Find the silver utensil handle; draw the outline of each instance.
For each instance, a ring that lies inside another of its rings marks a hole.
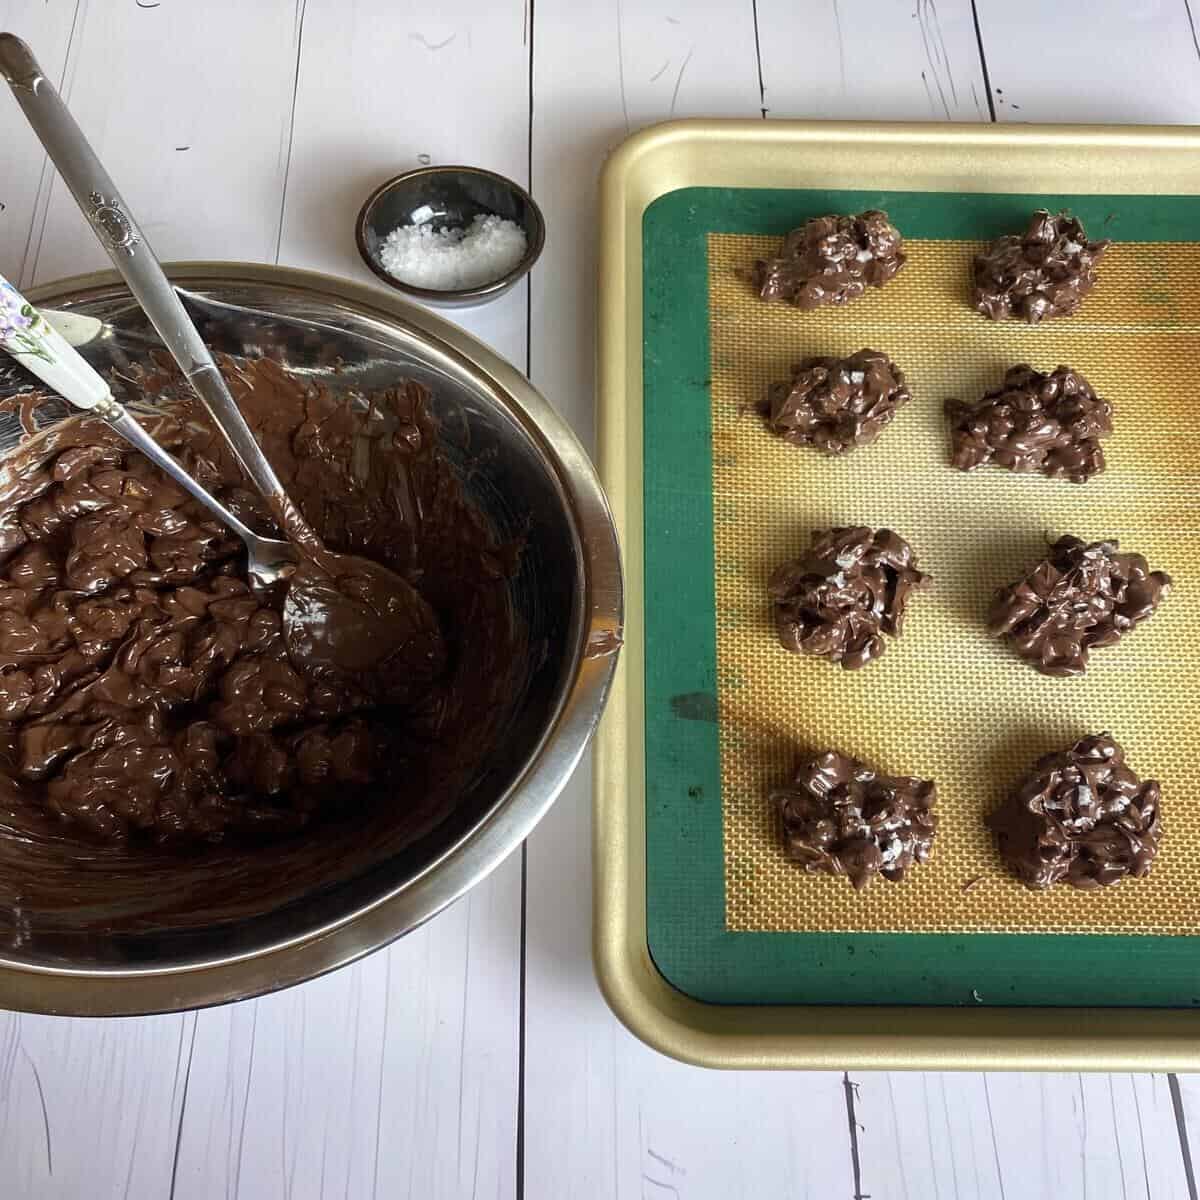
[[[85,410],[100,409],[107,404],[114,403],[109,385],[79,354],[64,336],[46,320],[45,315],[33,307],[10,282],[0,275],[0,348],[77,407]]]
[[[283,487],[250,430],[204,342],[125,203],[78,126],[26,44],[12,34],[0,33],[0,69],[31,125],[117,269],[223,434],[256,487],[266,496],[283,496]]]

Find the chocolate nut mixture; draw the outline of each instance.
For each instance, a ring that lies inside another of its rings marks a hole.
[[[932,581],[917,568],[911,545],[893,531],[857,526],[815,532],[807,555],[782,565],[773,574],[768,585],[778,637],[785,650],[820,657],[852,670],[861,667],[883,654],[887,646],[882,635],[899,636],[910,595]]]
[[[912,399],[902,372],[881,352],[864,348],[846,358],[810,357],[795,366],[790,380],[771,385],[764,410],[771,430],[795,445],[812,445],[826,454],[837,455],[874,442],[901,406]]]
[[[367,812],[372,796],[387,793],[391,805],[420,807],[437,788],[434,776],[458,775],[453,758],[471,758],[487,740],[487,687],[505,686],[519,643],[507,602],[507,580],[515,568],[515,551],[499,545],[440,459],[425,387],[411,381],[353,404],[263,361],[223,364],[236,397],[294,500],[328,544],[384,563],[413,582],[438,619],[415,634],[386,696],[352,678],[305,672],[303,657],[283,644],[280,596],[260,597],[247,585],[244,548],[224,527],[100,422],[76,417],[54,427],[4,480],[0,536],[0,825],[27,838],[82,838],[96,843],[211,844],[232,836],[290,833],[329,813]],[[271,531],[272,521],[198,408],[184,400],[155,421],[158,439],[253,527]],[[148,374],[141,382],[151,391],[167,383]]]
[[[1091,648],[1113,645],[1153,614],[1169,594],[1172,580],[1164,571],[1152,571],[1143,555],[1119,552],[1116,539],[1088,543],[1067,534],[1052,545],[1049,556],[1019,580],[996,592],[988,618],[989,633],[1006,638],[1019,655],[1047,676],[1073,676],[1085,673]]]
[[[882,774],[868,764],[830,749],[801,761],[791,784],[772,792],[771,799],[781,816],[786,853],[810,872],[847,876],[857,890],[866,887],[876,875],[897,883],[910,866],[929,860],[938,820],[932,810],[937,796],[933,781]]]
[[[1035,324],[1045,319],[1069,316],[1075,312],[1096,283],[1095,266],[1111,243],[1107,240],[1089,242],[1080,222],[1066,211],[1053,216],[1046,210],[1035,211],[1024,233],[1000,237],[974,259],[972,306],[993,320],[1013,317]]]
[[[829,215],[811,219],[787,235],[775,257],[756,261],[753,273],[754,286],[764,300],[782,299],[806,311],[828,304],[842,305],[863,295],[868,286],[881,287],[894,277],[906,261],[902,237],[885,212],[870,210],[857,215]]]
[[[949,399],[945,406],[950,428],[952,466],[967,472],[992,462],[1020,473],[1039,472],[1050,477],[1082,483],[1104,470],[1105,462],[1101,441],[1112,432],[1112,406],[1097,395],[1084,376],[1063,365],[1046,375],[1024,364],[1009,368],[1001,386],[987,392],[975,406]]]
[[[1160,836],[1158,782],[1138,780],[1112,736],[1104,733],[1039,760],[1017,793],[988,820],[1013,871],[1031,887],[1042,888],[1064,879],[1077,888],[1094,888],[1148,873]],[[909,865],[928,859],[936,824],[933,782],[880,775],[868,765],[831,750],[800,762],[793,785],[773,791],[789,855],[811,871],[846,875],[860,889],[876,874],[899,880]],[[995,596],[988,627],[1047,675],[1075,675],[1085,671],[1090,648],[1112,644],[1153,613],[1172,587],[1170,577],[1136,554],[1120,554],[1115,540],[1088,544],[1067,535],[1053,545],[1049,558]],[[778,568],[769,584],[779,639],[785,648],[857,668],[884,652],[883,633],[899,634],[908,595],[929,580],[916,569],[910,545],[890,531],[855,527],[815,533],[809,555]],[[1105,468],[1101,439],[1112,433],[1112,410],[1082,375],[1065,366],[1044,374],[1022,363],[975,405],[948,400],[953,466],[968,472],[988,463],[1083,483]],[[787,440],[835,455],[874,441],[910,396],[900,372],[880,351],[863,350],[845,359],[812,356],[794,368],[791,380],[771,385],[764,408],[770,429]],[[1014,315],[1030,322],[1072,314],[1095,283],[1095,266],[1109,242],[1089,243],[1077,219],[1038,211],[1024,235],[1001,238],[975,260],[975,306],[993,319]],[[764,299],[785,298],[802,308],[847,301],[890,279],[904,262],[900,239],[881,213],[811,221],[788,236],[777,258],[756,263],[756,283]]]
[[[987,819],[997,836],[1000,852],[1012,871],[1031,888],[1046,888],[1064,880],[1075,888],[1092,889],[1117,883],[1125,877],[1146,876],[1157,853],[1161,835],[1159,782],[1142,779],[1126,764],[1123,749],[1108,733],[1083,738],[1069,749],[1041,757],[1009,800]]]

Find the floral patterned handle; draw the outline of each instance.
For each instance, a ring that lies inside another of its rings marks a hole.
[[[74,406],[87,410],[97,410],[106,420],[119,414],[122,408],[114,398],[107,383],[19,292],[9,281],[0,275],[0,349],[6,352]]]

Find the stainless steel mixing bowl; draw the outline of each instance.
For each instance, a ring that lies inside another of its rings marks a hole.
[[[622,628],[621,581],[616,535],[593,467],[568,426],[520,373],[462,330],[397,297],[325,276],[273,267],[199,262],[169,267],[212,349],[251,356],[266,354],[335,388],[377,387],[403,374],[429,383],[451,461],[461,454],[463,486],[502,534],[521,534],[524,548],[510,594],[532,647],[524,685],[514,696],[504,731],[477,777],[437,823],[399,851],[348,872],[332,860],[284,905],[271,904],[237,921],[187,920],[189,902],[201,903],[204,882],[183,857],[177,883],[183,918],[166,925],[110,924],[103,914],[75,912],[66,920],[21,908],[0,914],[0,1007],[42,1012],[100,1015],[162,1012],[232,1000],[297,983],[379,948],[427,919],[486,875],[528,835],[572,773],[599,718],[610,685]],[[49,285],[30,294],[35,304],[100,317],[107,331],[83,350],[98,367],[117,368],[149,353],[156,339],[118,276],[105,272]],[[20,438],[17,418],[0,415],[0,471]],[[20,383],[11,371],[0,373],[0,395]]]

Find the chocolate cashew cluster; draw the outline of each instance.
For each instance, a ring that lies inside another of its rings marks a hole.
[[[1035,211],[1024,233],[1000,237],[974,259],[972,306],[991,319],[1018,318],[1034,325],[1045,319],[1069,316],[1075,312],[1096,283],[1095,266],[1111,243],[1107,239],[1090,243],[1079,220],[1065,212],[1053,215],[1046,210]]]
[[[910,595],[932,581],[917,568],[911,545],[892,530],[856,526],[814,532],[809,553],[776,569],[768,584],[779,641],[790,652],[823,658],[849,669],[859,668],[883,654],[886,648],[883,635],[899,636]]]
[[[781,299],[807,311],[825,305],[842,305],[863,295],[868,286],[881,287],[896,275],[906,260],[902,237],[885,212],[872,210],[856,215],[829,215],[811,219],[787,235],[775,257],[756,261],[752,278],[759,295],[766,300]]]
[[[786,852],[809,872],[846,876],[856,889],[864,889],[876,875],[896,883],[912,865],[929,860],[938,819],[932,810],[937,797],[934,781],[881,774],[872,765],[830,749],[800,761],[792,783],[773,792],[770,798],[781,815]]]
[[[1012,871],[1031,888],[1045,888],[1064,880],[1075,888],[1092,889],[1147,874],[1158,851],[1160,836],[1160,784],[1154,780],[1142,781],[1126,763],[1123,749],[1109,733],[1084,738],[1068,749],[1041,757],[1009,800],[987,820],[997,837],[1000,851]]]
[[[1090,649],[1112,645],[1142,622],[1150,618],[1170,592],[1172,580],[1164,571],[1152,571],[1142,554],[1120,552],[1116,539],[1088,543],[1068,534],[1053,544],[1050,555],[1022,578],[996,592],[987,621],[991,634],[1006,638],[1021,657],[1031,661],[1040,672],[1053,676],[1075,676],[1086,671]]]
[[[1101,440],[1113,432],[1111,403],[1099,397],[1083,375],[1063,365],[1046,375],[1023,363],[1007,370],[1002,386],[989,391],[974,405],[948,399],[945,406],[950,428],[952,466],[968,472],[991,462],[1019,473],[1037,473],[1082,483],[1104,470],[1105,462]]]
[[[881,352],[865,348],[845,358],[808,357],[793,368],[792,379],[770,385],[764,410],[771,430],[794,445],[811,445],[829,455],[838,455],[874,442],[899,409],[911,399],[902,371]]]

